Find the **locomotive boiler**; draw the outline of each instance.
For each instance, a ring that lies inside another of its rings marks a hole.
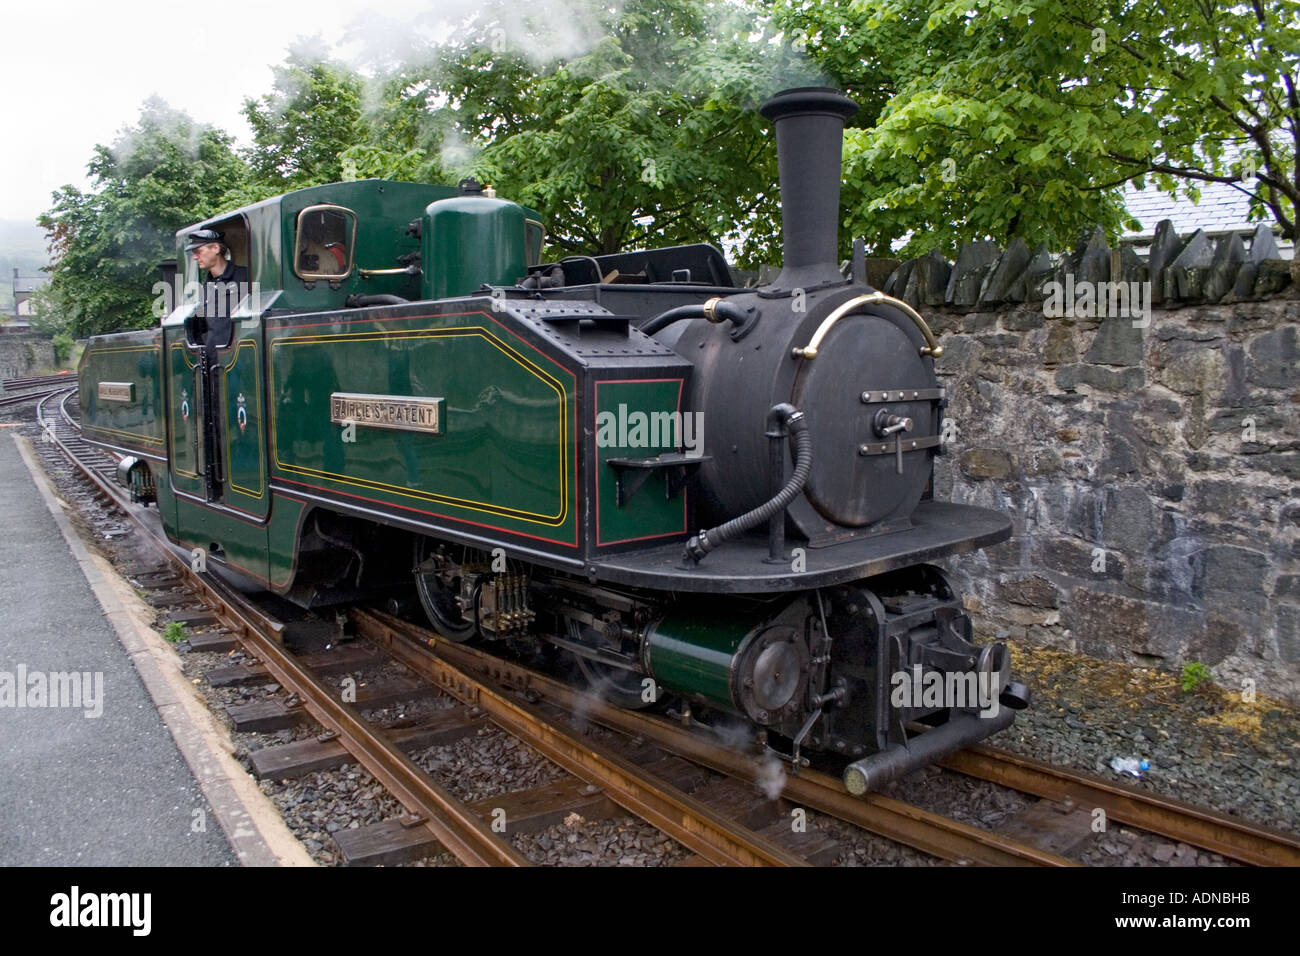
[[[214,229],[256,283],[224,325],[205,313],[195,264],[186,267],[192,290],[156,330],[92,339],[80,371],[85,435],[125,456],[121,480],[157,504],[171,538],[309,608],[411,587],[442,637],[572,660],[596,692],[627,707],[664,707],[708,732],[737,733],[799,768],[812,756],[839,762],[849,791],[861,793],[1007,726],[1029,695],[1010,679],[1007,647],[976,641],[959,595],[933,561],[1009,538],[1006,516],[931,496],[945,398],[932,364],[942,350],[921,314],[837,268],[841,130],[857,106],[833,89],[784,90],[761,107],[776,128],[783,208],[784,266],[772,284],[740,290],[721,252],[705,244],[543,262],[541,216],[466,181],[455,188],[367,181],[304,189],[182,230]]]

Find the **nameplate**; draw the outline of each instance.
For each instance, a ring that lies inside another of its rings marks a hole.
[[[103,401],[124,402],[134,402],[134,383],[128,382],[99,382],[98,387],[98,398]]]
[[[334,423],[441,434],[441,407],[444,400],[440,397],[431,398],[335,392],[330,396],[330,420]]]

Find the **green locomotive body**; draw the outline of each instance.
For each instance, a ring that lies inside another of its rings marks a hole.
[[[858,793],[1006,726],[1028,695],[1010,680],[1005,646],[976,644],[959,596],[930,561],[1007,539],[1011,523],[991,510],[933,500],[930,489],[945,397],[932,368],[940,349],[921,315],[835,267],[839,136],[853,104],[829,90],[791,90],[763,108],[777,123],[786,229],[786,271],[770,286],[739,290],[719,250],[704,244],[543,263],[541,216],[465,181],[453,188],[370,180],[301,189],[178,232],[178,254],[195,230],[216,230],[249,280],[223,326],[192,260],[167,285],[175,301],[156,330],[93,338],[81,358],[80,385],[85,437],[127,458],[118,473],[138,498],[156,501],[167,534],[180,545],[308,608],[414,587],[434,627],[450,640],[504,640],[569,653],[599,692],[629,707],[676,699],[777,741],[797,767],[801,748],[851,757],[845,784]],[[893,707],[891,678],[912,670],[980,674],[995,697],[978,701]],[[934,728],[916,740],[916,721]]]

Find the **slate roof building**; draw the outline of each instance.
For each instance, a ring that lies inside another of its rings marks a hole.
[[[1259,220],[1248,221],[1250,202],[1246,194],[1231,184],[1221,183],[1202,183],[1200,200],[1196,203],[1185,197],[1174,198],[1150,185],[1140,191],[1130,185],[1125,188],[1125,204],[1129,213],[1142,224],[1141,230],[1127,232],[1121,238],[1121,243],[1133,245],[1138,253],[1144,253],[1154,236],[1157,223],[1168,218],[1179,235],[1185,237],[1202,228],[1212,240],[1235,232],[1246,242],[1259,224]],[[1278,236],[1277,242],[1281,256],[1288,259],[1294,256],[1294,245],[1290,240],[1284,241]]]

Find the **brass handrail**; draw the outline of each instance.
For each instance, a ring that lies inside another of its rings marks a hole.
[[[905,302],[878,291],[870,294],[856,297],[842,304],[823,320],[817,329],[808,345],[802,348],[796,347],[792,349],[792,357],[810,360],[816,358],[821,342],[837,321],[863,306],[874,304],[886,304],[898,309],[911,318],[928,344],[920,349],[921,354],[938,358],[944,351],[923,317]]]
[[[369,278],[374,276],[395,275],[416,275],[420,274],[419,268],[413,265],[409,265],[403,267],[380,269],[374,269],[358,268],[358,272],[362,278]]]

